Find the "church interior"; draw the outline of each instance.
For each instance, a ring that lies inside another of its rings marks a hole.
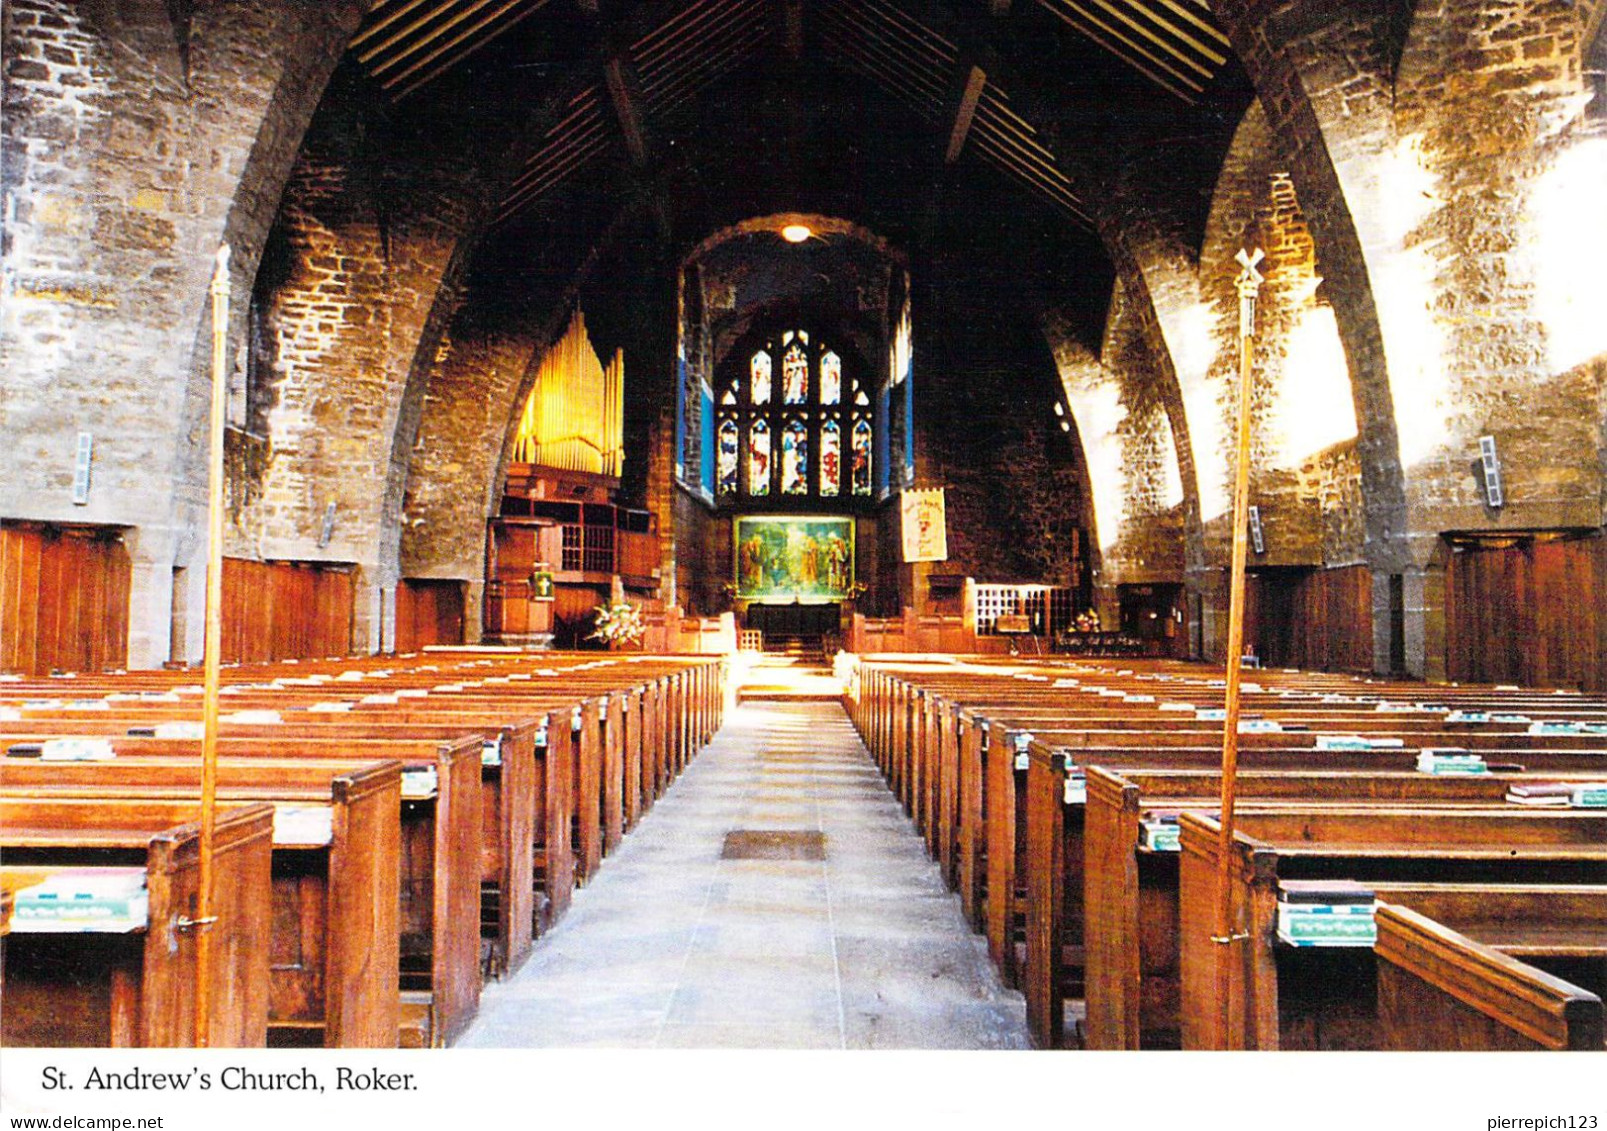
[[[0,443],[0,1046],[1603,1050],[1607,950],[1607,0],[7,0],[0,29]]]

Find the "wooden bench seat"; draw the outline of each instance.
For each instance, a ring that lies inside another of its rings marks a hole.
[[[1149,765],[1210,775],[1210,806],[1219,785],[1221,723],[1181,710],[1161,710],[1161,702],[1219,708],[1223,691],[1200,667],[1170,663],[1102,665],[990,660],[981,663],[861,657],[847,683],[846,706],[882,771],[918,826],[946,881],[959,890],[963,911],[987,933],[990,952],[1005,978],[1027,990],[1035,1038],[1046,1044],[1060,1036],[1046,1003],[1083,990],[1071,966],[1084,957],[1076,933],[1084,897],[1075,861],[1067,873],[1067,854],[1082,851],[1081,808],[1064,805],[1065,766],[1103,766],[1142,774]],[[1313,783],[1272,785],[1273,777],[1338,771],[1350,777],[1338,795],[1378,805],[1419,802],[1454,807],[1503,806],[1508,776],[1523,772],[1591,778],[1607,777],[1607,742],[1601,734],[1530,733],[1529,721],[1462,723],[1444,717],[1452,709],[1601,724],[1607,720],[1607,704],[1598,699],[1482,687],[1447,688],[1296,673],[1257,672],[1244,702],[1245,717],[1275,720],[1283,730],[1240,734],[1240,763],[1254,795],[1256,775],[1267,779],[1268,805],[1282,792],[1292,805]],[[1417,752],[1427,746],[1465,747],[1481,752],[1498,773],[1475,785],[1416,773]],[[1316,750],[1320,733],[1399,739],[1400,747],[1365,750]],[[1018,741],[1029,734],[1034,769],[1044,757],[1040,780],[1029,786],[1033,771],[1018,768]],[[1086,692],[1087,683],[1154,699],[1146,702]],[[1375,844],[1377,859],[1390,859],[1402,844]],[[1048,910],[1049,891],[1058,891],[1059,914]],[[1041,830],[1030,828],[1035,797]],[[1169,1010],[1175,1030],[1177,1013],[1174,987]],[[1136,841],[1124,846],[1126,859],[1134,859]]]
[[[195,1045],[196,930],[188,925],[199,893],[199,804],[143,799],[49,799],[0,797],[0,843],[8,869],[132,865],[144,868],[148,907],[145,929],[133,933],[33,934],[14,928],[7,938],[4,1015],[0,1022],[0,1044],[7,1046],[115,1046],[178,1047]],[[262,1046],[267,1034],[272,810],[265,804],[219,805],[215,827],[208,1043],[218,1047]],[[20,881],[14,872],[0,884],[14,891]]]
[[[1216,812],[1220,788],[1219,771],[1140,766],[1115,770],[1094,766],[1087,770],[1086,807],[1063,805],[1054,764],[1035,750],[1029,777],[1031,840],[1047,844],[1049,851],[1031,853],[1028,864],[1035,927],[1029,932],[1029,945],[1059,930],[1086,946],[1087,1047],[1136,1049],[1152,1043],[1175,1043],[1178,1017],[1177,918],[1177,855],[1144,851],[1140,845],[1141,822],[1159,810],[1173,815],[1183,808]],[[1499,808],[1514,778],[1505,775],[1437,776],[1405,771],[1375,773],[1291,768],[1240,773],[1236,793],[1246,808],[1309,807],[1322,803]],[[1029,950],[1029,1024],[1036,1040],[1057,1041],[1053,945],[1039,953]]]
[[[1578,811],[1557,812],[1434,808],[1359,808],[1336,806],[1322,809],[1247,810],[1238,816],[1230,873],[1232,903],[1245,939],[1226,948],[1209,940],[1215,932],[1218,827],[1216,819],[1191,811],[1180,817],[1182,851],[1179,862],[1179,954],[1182,983],[1182,1037],[1184,1048],[1280,1048],[1279,948],[1274,937],[1278,881],[1293,878],[1342,877],[1360,882],[1537,883],[1602,884],[1607,881],[1607,814]],[[1347,1015],[1339,1040],[1367,1048],[1369,1016]]]
[[[314,1031],[327,1047],[395,1047],[398,1039],[400,762],[361,763],[255,759],[219,761],[216,794],[224,802],[267,801],[291,809],[328,808],[329,839],[300,842],[288,821],[274,832],[270,1008],[270,1030]],[[199,795],[201,768],[192,761],[130,756],[116,761],[55,764],[13,759],[0,764],[0,796],[190,799]]]
[[[477,1010],[480,986],[480,876],[482,856],[481,740],[474,734],[457,741],[345,739],[327,741],[289,736],[268,738],[224,738],[219,740],[219,757],[328,759],[331,755],[356,760],[398,760],[408,767],[434,771],[434,795],[410,800],[405,784],[401,806],[401,961],[405,988],[430,991],[435,1025],[430,1037],[434,1044],[447,1044],[469,1023]],[[141,754],[187,758],[199,764],[199,740],[109,737],[118,755]],[[0,744],[17,741],[8,731],[0,735]]]
[[[1382,901],[1375,915],[1378,934],[1373,950],[1377,965],[1378,1047],[1394,1051],[1425,1050],[1467,1051],[1604,1050],[1603,1002],[1600,996],[1519,960],[1511,950],[1479,941],[1423,913]]]

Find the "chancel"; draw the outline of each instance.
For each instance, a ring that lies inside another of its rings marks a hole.
[[[1279,0],[241,0],[226,4],[12,0],[4,6],[0,430],[0,1044],[11,1047],[1046,1049],[1603,1050],[1607,957],[1607,408],[1607,0]],[[225,1089],[292,1091],[316,1071],[248,1065]],[[350,1090],[400,1090],[379,1060],[345,1066]]]

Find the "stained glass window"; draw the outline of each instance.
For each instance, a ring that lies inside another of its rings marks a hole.
[[[807,402],[809,385],[809,365],[807,353],[800,343],[794,342],[785,352],[782,363],[784,404],[793,405],[801,405]]]
[[[841,358],[832,351],[826,351],[820,359],[820,400],[822,405],[836,405],[840,402],[841,388]]]
[[[771,389],[772,359],[769,353],[762,350],[753,355],[750,366],[752,401],[755,405],[769,404]]]
[[[822,423],[820,442],[820,480],[819,493],[823,496],[837,496],[840,492],[841,454],[841,430],[836,418],[828,418]]]
[[[787,423],[782,436],[781,488],[783,493],[795,495],[807,494],[809,489],[808,430],[802,419],[794,417]]]
[[[749,494],[756,496],[768,495],[770,486],[771,437],[769,424],[762,416],[753,420],[750,427],[749,450]]]
[[[738,484],[739,442],[739,430],[734,418],[727,416],[720,421],[718,436],[718,490],[721,495],[732,494],[736,492]]]
[[[870,399],[840,354],[802,329],[791,329],[754,344],[752,351],[735,355],[719,389],[712,478],[721,502],[754,497],[817,498],[869,497],[874,490],[873,466],[885,462],[875,447],[877,431]]]
[[[859,417],[854,423],[852,433],[852,490],[855,495],[867,495],[871,493],[872,473],[872,427],[867,418]]]

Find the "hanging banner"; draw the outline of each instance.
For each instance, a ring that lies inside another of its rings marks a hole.
[[[942,488],[906,490],[901,493],[903,559],[906,563],[924,561],[947,561],[945,492]]]

